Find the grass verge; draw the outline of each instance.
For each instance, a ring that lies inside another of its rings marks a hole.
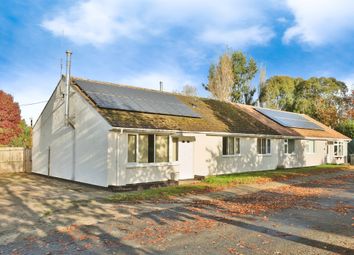
[[[190,185],[168,186],[169,187],[153,188],[149,189],[140,191],[135,191],[119,193],[113,195],[108,198],[108,200],[113,202],[128,201],[156,200],[163,199],[168,199],[172,197],[182,196],[188,194],[194,194],[207,192],[212,191],[212,187],[210,185],[200,184],[188,184]]]
[[[203,193],[218,190],[235,185],[240,184],[262,183],[266,182],[283,180],[297,177],[315,175],[332,172],[338,170],[344,170],[349,168],[348,166],[340,165],[319,165],[321,166],[306,167],[302,168],[282,169],[263,171],[248,172],[206,177],[204,181],[193,184],[189,184],[183,185],[158,188],[152,188],[146,190],[118,193],[108,197],[108,201],[114,202],[129,201],[158,200],[161,199],[168,199],[189,194]]]
[[[304,176],[315,175],[332,172],[335,170],[339,170],[344,169],[349,167],[343,165],[321,165],[317,166],[299,168],[281,169],[263,171],[259,171],[229,174],[214,176],[210,176],[205,179],[204,182],[210,184],[223,187],[226,186],[230,186],[240,184],[263,183],[263,182],[276,181],[292,178]]]

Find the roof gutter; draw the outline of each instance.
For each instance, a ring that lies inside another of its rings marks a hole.
[[[153,133],[176,134],[183,134],[187,133],[204,134],[208,136],[227,136],[250,137],[262,137],[280,139],[291,139],[314,140],[324,140],[328,141],[328,140],[332,141],[341,140],[350,141],[349,139],[337,138],[315,137],[292,136],[288,135],[278,135],[256,134],[235,133],[225,132],[218,132],[196,131],[190,131],[172,130],[160,129],[138,128],[127,128],[113,127],[110,131],[114,132],[127,133],[131,132],[140,133]]]

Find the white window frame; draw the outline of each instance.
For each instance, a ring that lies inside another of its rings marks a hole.
[[[260,156],[270,156],[272,151],[271,146],[272,142],[271,144],[271,139],[269,138],[257,138],[256,143],[257,154]],[[263,149],[263,144],[262,140],[265,140],[266,153],[262,153]],[[259,153],[258,149],[258,141],[261,140],[261,149]],[[268,148],[268,144],[269,142],[269,146]],[[269,152],[268,150],[269,147]]]
[[[172,143],[172,139],[171,135],[163,134],[139,133],[140,134],[134,133],[128,133],[127,136],[132,135],[136,137],[136,162],[128,162],[128,151],[129,147],[128,146],[126,160],[128,168],[129,167],[152,166],[169,165],[173,163],[177,163],[179,161],[176,161],[172,162],[172,147],[171,149]],[[154,137],[154,162],[139,162],[139,135],[153,135]],[[156,162],[156,136],[160,136],[158,135],[167,136],[168,138],[168,161],[164,162]]]
[[[335,141],[334,143],[333,150],[333,155],[336,157],[343,157],[344,155],[344,143],[339,141]],[[336,146],[337,148],[337,153],[336,150]],[[340,154],[338,153],[341,152]]]
[[[296,148],[295,143],[295,139],[284,139],[284,153],[287,155],[294,155],[295,153],[295,146]],[[294,143],[294,151],[289,153],[289,140],[292,140]]]
[[[305,152],[308,154],[315,154],[316,152],[316,141],[314,140],[307,140],[305,146]],[[312,144],[314,146],[309,146]],[[312,148],[312,150],[309,149]]]
[[[223,136],[222,139],[222,156],[225,157],[229,157],[240,156],[241,154],[241,139],[239,137],[233,136]],[[229,153],[229,145],[228,147],[229,141],[227,144],[227,149],[226,147],[227,153],[228,154],[224,154],[224,141],[225,137],[227,140],[232,139],[233,139],[234,143],[234,153],[232,154]],[[238,153],[236,152],[237,150],[235,149],[238,149]],[[237,148],[236,144],[237,145],[238,144],[238,148]],[[236,142],[237,140],[238,142],[237,144]]]

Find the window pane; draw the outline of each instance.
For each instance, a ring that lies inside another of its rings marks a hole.
[[[295,140],[291,139],[289,139],[288,142],[288,152],[289,154],[294,153],[295,149]]]
[[[337,156],[338,154],[338,144],[336,141],[334,144],[334,155]]]
[[[227,137],[223,137],[222,144],[223,155],[227,155],[228,142],[228,138]]]
[[[155,162],[154,151],[155,145],[154,147],[155,140],[154,135],[148,135],[148,162]]]
[[[128,135],[128,162],[136,162],[136,135]]]
[[[148,135],[139,135],[139,149],[138,147],[139,153],[139,159],[138,161],[142,163],[147,163],[148,161]]]
[[[262,154],[262,146],[261,142],[262,144],[262,139],[258,138],[257,141],[257,150],[258,154]]]
[[[234,137],[228,137],[228,155],[232,155],[236,154],[234,152]]]
[[[237,138],[235,140],[235,152],[236,154],[240,154],[240,140],[241,139]]]
[[[271,140],[270,139],[266,139],[267,143],[267,154],[270,154],[271,152]]]
[[[343,149],[344,147],[343,143],[340,143],[339,152],[340,156],[343,156]]]
[[[178,138],[172,138],[172,161],[178,161]]]
[[[316,149],[315,151],[315,141],[312,141],[312,151],[310,152],[315,153]]]
[[[287,154],[288,152],[288,139],[285,139],[284,142],[284,153]]]
[[[168,148],[169,142],[169,137],[166,135],[157,135],[156,138],[156,153],[155,151],[156,158],[156,162],[168,162],[168,156],[169,152]]]
[[[266,139],[262,139],[262,154],[266,154]]]

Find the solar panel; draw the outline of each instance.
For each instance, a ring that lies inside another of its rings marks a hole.
[[[96,103],[98,107],[103,108],[140,112],[160,114],[193,117],[200,117],[200,115],[195,112],[188,106],[182,102],[174,95],[157,91],[114,85],[109,85],[91,81],[75,80],[77,85]]]
[[[324,130],[323,128],[316,124],[310,121],[300,114],[282,111],[260,108],[255,108],[257,111],[281,125],[286,127],[290,127],[307,129]]]

